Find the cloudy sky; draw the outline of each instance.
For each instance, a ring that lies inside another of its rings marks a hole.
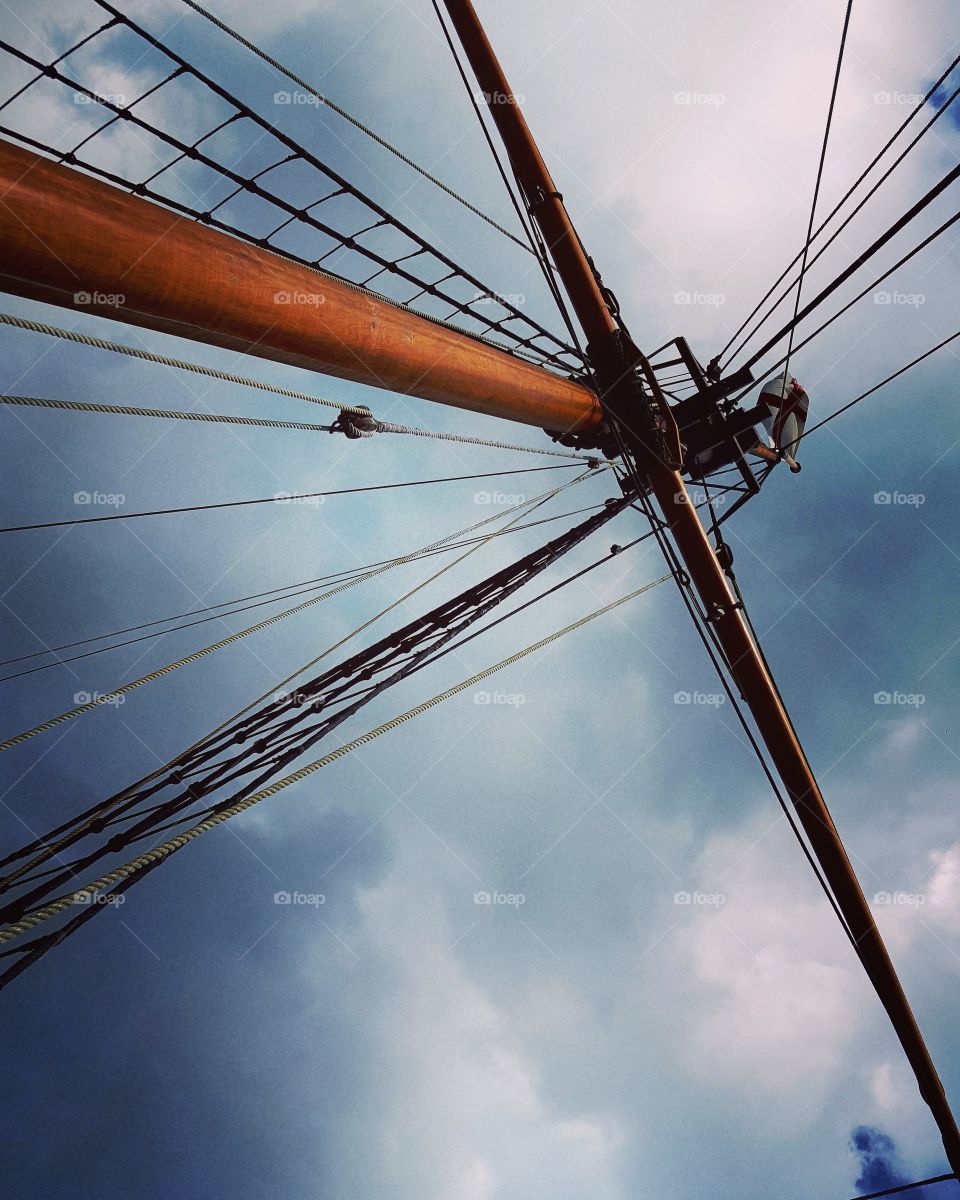
[[[5,1144],[10,1195],[29,1197],[380,1197],[407,1200],[837,1199],[946,1170],[940,1140],[888,1025],[743,739],[675,592],[663,586],[329,767],[191,845],[7,989]],[[960,478],[957,357],[949,347],[809,439],[800,477],[781,472],[727,527],[751,613],[952,1099],[959,1104],[960,845],[957,841],[960,540],[953,501]],[[659,5],[488,0],[478,7],[579,228],[642,347],[683,332],[704,361],[717,352],[803,242],[843,14],[840,1]],[[411,491],[4,535],[3,658],[372,562],[437,540],[574,476],[565,470]],[[72,517],[76,492],[121,496],[130,510],[542,465],[527,455],[386,436],[354,444],[318,435],[3,408],[5,525]],[[3,842],[14,844],[143,775],[426,578],[438,561],[395,570],[4,754]],[[217,0],[215,12],[505,224],[512,215],[428,1]],[[176,0],[142,0],[127,11],[537,318],[558,326],[525,256],[327,110],[273,101],[288,84]],[[819,209],[827,212],[957,52],[957,23],[946,0],[908,7],[878,0],[854,9]],[[804,350],[793,362],[819,419],[956,330],[960,256],[950,231]],[[5,393],[323,421],[317,408],[5,327],[1,368]],[[647,542],[382,697],[339,731],[346,740],[662,573]],[[537,432],[8,297],[2,309],[345,402],[365,402],[387,420],[547,447]],[[251,623],[244,614],[3,684],[6,737]],[[960,124],[946,115],[810,271],[809,296],[957,162]],[[94,4],[0,4],[0,37],[48,61],[93,27]],[[371,630],[367,642],[542,542],[534,529],[485,546]],[[53,86],[0,113],[0,125],[68,148],[94,119]],[[82,59],[96,90],[130,97],[155,80],[156,60],[119,41]],[[956,210],[956,185],[832,302],[838,308]],[[545,574],[539,590],[643,531],[631,512]],[[211,117],[189,97],[156,102],[156,121],[197,137]],[[571,486],[543,515],[563,514],[614,494],[611,478]],[[118,140],[104,145],[102,165],[148,166],[148,151]],[[276,904],[282,892],[319,898],[314,903]],[[928,1200],[959,1194],[949,1183],[925,1190]],[[11,65],[1,101],[24,77]],[[486,891],[515,901],[476,904]]]

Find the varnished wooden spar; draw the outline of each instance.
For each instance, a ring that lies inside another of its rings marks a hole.
[[[203,225],[6,141],[0,141],[0,289],[77,311],[97,311],[110,318],[425,399],[556,431],[586,431],[602,423],[595,394],[584,386],[376,298],[372,294]]]
[[[680,476],[637,443],[637,457],[688,573],[704,605],[735,682],[750,709],[771,758],[790,795],[795,811],[858,949],[859,956],[901,1042],[925,1100],[939,1128],[951,1170],[960,1175],[960,1133],[936,1069],[832,817],[773,680]],[[553,254],[558,273],[589,342],[599,346],[617,328],[588,259],[471,0],[443,0],[526,196],[540,198],[533,213]]]

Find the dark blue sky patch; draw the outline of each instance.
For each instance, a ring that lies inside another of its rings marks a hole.
[[[953,91],[956,85],[956,79],[952,84],[948,81],[937,88],[928,101],[928,105],[935,110],[941,108]],[[955,101],[941,120],[945,121],[955,128],[960,129],[960,103]]]
[[[869,1126],[858,1126],[851,1133],[850,1144],[860,1161],[860,1173],[856,1181],[858,1191],[868,1193],[902,1185],[910,1182],[909,1177],[903,1172],[893,1140],[877,1128]]]

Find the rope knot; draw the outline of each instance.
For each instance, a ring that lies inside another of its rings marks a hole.
[[[378,429],[378,423],[367,406],[357,406],[363,409],[363,413],[341,411],[331,428],[331,432],[343,433],[348,439],[354,440],[373,436]]]

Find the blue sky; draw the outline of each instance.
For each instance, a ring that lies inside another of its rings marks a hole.
[[[663,586],[495,679],[489,690],[518,702],[482,704],[468,691],[191,845],[5,991],[9,1194],[28,1197],[390,1197],[403,1200],[532,1200],[536,1197],[835,1197],[944,1170],[939,1139],[889,1029],[725,705],[674,703],[675,694],[719,691],[675,593]],[[876,907],[879,921],[953,1103],[960,1095],[954,996],[960,962],[960,859],[956,826],[960,541],[954,520],[960,457],[956,355],[947,349],[811,438],[797,478],[782,472],[727,527],[750,610],[867,895],[912,898]],[[712,356],[799,247],[805,229],[843,6],[686,3],[650,12],[625,0],[516,6],[498,1],[480,9],[579,228],[642,347],[684,332],[702,359]],[[3,657],[357,565],[428,543],[491,514],[483,482],[294,506],[269,506],[6,536]],[[76,491],[120,492],[131,509],[507,468],[506,452],[384,437],[353,444],[318,435],[3,409],[5,524],[70,517]],[[437,560],[383,576],[4,755],[4,840],[47,827],[151,769],[429,575]],[[215,11],[506,224],[511,213],[427,3],[292,3],[280,8],[223,0]],[[328,112],[273,104],[277,77],[173,0],[137,4],[146,24],[480,274],[546,321],[551,311],[522,255]],[[854,13],[821,201],[826,212],[957,51],[949,6],[931,1],[908,14],[886,1]],[[811,393],[814,421],[956,330],[957,244],[949,234],[800,354],[793,369]],[[5,392],[319,421],[324,410],[3,328]],[[340,731],[345,740],[663,572],[648,542],[382,697]],[[8,297],[3,309],[374,409],[384,419],[547,446],[529,430]],[[249,623],[240,616],[4,684],[4,729],[13,734]],[[943,121],[811,271],[809,295],[956,162],[959,133]],[[1,10],[2,37],[28,48],[66,45],[90,10],[14,3]],[[535,529],[486,547],[400,608],[397,624],[541,543]],[[956,187],[837,299],[842,303],[956,209]],[[549,584],[642,530],[630,513],[542,577]],[[602,500],[612,487],[596,480],[552,501],[549,516]],[[498,480],[503,492],[529,497],[574,473]],[[115,62],[92,62],[104,92],[129,86]],[[477,906],[478,890],[523,895],[523,905]],[[324,895],[323,905],[276,905],[276,891]],[[185,103],[159,115],[190,131],[199,118]],[[876,692],[922,697],[922,703],[877,705]],[[712,904],[677,905],[680,892],[723,897]],[[922,502],[877,504],[877,492],[922,497]],[[22,116],[64,128],[54,107]]]

